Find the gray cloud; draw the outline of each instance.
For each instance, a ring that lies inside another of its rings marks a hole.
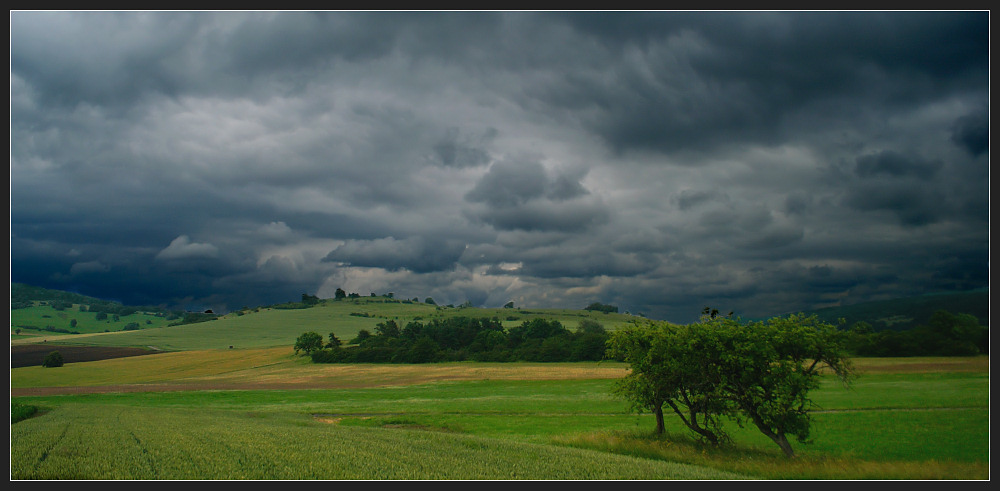
[[[595,300],[676,321],[692,320],[706,304],[752,316],[835,303],[988,286],[989,162],[989,12],[11,12],[11,275],[13,280],[133,302],[219,309],[295,300],[302,293],[393,291],[405,298],[431,296],[440,302],[580,308]]]
[[[496,138],[498,131],[493,128],[489,128],[482,134],[477,136],[462,134],[458,128],[450,127],[441,139],[433,148],[437,157],[443,165],[451,167],[473,167],[487,164],[491,161],[487,147]]]
[[[156,259],[166,261],[184,259],[207,258],[214,258],[218,256],[218,248],[211,244],[207,243],[193,243],[188,236],[182,235],[173,240],[168,246],[156,255]]]
[[[512,160],[493,163],[487,172],[465,196],[466,201],[486,205],[468,213],[474,220],[490,225],[499,230],[530,230],[581,231],[608,221],[609,213],[599,199],[590,199],[589,192],[580,183],[581,176],[560,173],[551,177],[541,163],[529,160]]]
[[[911,176],[921,179],[931,179],[943,165],[940,161],[929,161],[914,157],[908,157],[894,151],[887,150],[877,153],[858,157],[855,172],[862,177],[870,177],[880,175],[897,176]]]
[[[987,152],[989,148],[989,119],[986,111],[978,111],[973,113],[959,117],[955,122],[952,131],[952,140],[958,145],[964,148],[972,155],[977,157]]]
[[[392,237],[371,240],[350,240],[334,249],[325,257],[323,261],[338,262],[352,266],[381,268],[391,270],[405,269],[418,273],[423,273],[453,269],[466,246],[461,242],[419,237],[411,237],[398,240]]]

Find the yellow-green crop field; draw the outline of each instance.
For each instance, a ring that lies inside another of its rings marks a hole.
[[[310,309],[260,309],[230,314],[213,322],[132,331],[45,337],[49,345],[153,346],[164,351],[159,354],[65,364],[51,369],[35,366],[11,369],[12,416],[16,406],[38,408],[31,417],[11,423],[11,479],[16,480],[61,479],[499,479],[714,480],[743,479],[906,479],[989,480],[989,357],[854,359],[860,377],[848,388],[830,378],[815,391],[810,443],[793,443],[798,457],[791,462],[757,430],[729,424],[735,442],[720,449],[697,444],[673,414],[666,414],[667,436],[655,436],[653,416],[629,412],[626,403],[610,395],[611,383],[627,373],[627,366],[613,362],[548,363],[316,364],[291,349],[296,337],[307,330],[348,339],[386,319],[431,321],[435,316],[497,317],[514,326],[536,314],[557,319],[572,330],[584,318],[596,319],[611,331],[631,321],[630,315],[578,311],[525,312],[521,310],[441,308],[420,303],[394,304],[364,299],[355,303],[326,301]],[[12,345],[29,341],[12,335]]]
[[[11,370],[12,402],[40,407],[38,415],[11,425],[11,479],[989,479],[989,397],[988,358],[856,359],[862,375],[851,389],[828,380],[815,394],[814,442],[795,445],[799,457],[791,463],[758,432],[735,428],[735,446],[721,449],[702,448],[689,440],[680,424],[668,416],[668,438],[651,437],[653,422],[650,415],[628,413],[625,404],[609,395],[611,381],[626,372],[618,363],[453,363],[422,365],[315,365],[286,348],[203,350],[70,364],[56,368],[25,367]]]

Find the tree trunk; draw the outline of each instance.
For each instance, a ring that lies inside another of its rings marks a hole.
[[[795,458],[795,454],[785,434],[783,433],[776,433],[762,423],[757,418],[753,418],[755,424],[759,430],[777,444],[788,458]]]
[[[664,418],[662,406],[658,406],[654,411],[656,419],[656,434],[661,435],[665,432]]]
[[[768,435],[782,450],[788,458],[795,458],[795,453],[787,439],[784,434],[772,434]]]
[[[698,423],[696,410],[691,410],[690,417],[686,417],[679,407],[671,401],[667,401],[676,414],[680,417],[683,423],[690,429],[701,436],[712,445],[718,445],[720,441],[719,435],[717,435],[707,427],[701,427]]]

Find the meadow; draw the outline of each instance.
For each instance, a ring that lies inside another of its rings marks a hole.
[[[85,337],[25,329],[20,335],[12,335],[12,344],[37,342],[39,337],[65,344],[81,344],[97,346],[151,347],[166,351],[292,346],[299,335],[306,331],[314,331],[325,337],[332,333],[345,342],[355,337],[362,328],[372,332],[378,323],[392,320],[402,327],[410,321],[427,322],[436,318],[461,317],[484,317],[500,319],[506,327],[514,327],[527,320],[542,318],[557,320],[573,331],[583,319],[595,320],[609,330],[613,330],[632,321],[636,317],[625,314],[566,309],[467,308],[437,306],[418,302],[394,300],[381,297],[362,297],[342,301],[325,300],[313,307],[302,309],[287,309],[268,307],[240,310],[220,317],[216,320],[201,323],[171,326],[162,318],[138,313],[124,317],[119,322],[93,321],[94,313],[72,312],[58,312],[48,306],[39,306],[11,311],[12,327],[28,325],[38,326],[55,317],[68,327],[69,318],[79,318],[80,333],[93,334]],[[120,331],[127,322],[138,322],[142,328],[134,331]]]
[[[654,437],[652,416],[632,413],[608,392],[612,381],[625,373],[626,367],[614,362],[566,363],[447,363],[427,365],[317,365],[285,348],[200,350],[72,364],[57,368],[26,367],[11,370],[12,401],[41,408],[36,416],[11,425],[12,479],[711,479],[989,479],[989,358],[856,359],[861,377],[848,389],[828,379],[814,395],[813,443],[795,445],[799,457],[791,463],[756,430],[734,428],[734,445],[720,449],[700,447],[669,414],[667,437]]]
[[[71,309],[58,310],[49,305],[38,305],[11,310],[11,331],[21,330],[13,335],[19,338],[28,338],[34,340],[39,337],[67,334],[65,330],[81,334],[89,334],[122,331],[125,326],[132,324],[138,329],[164,327],[171,323],[165,317],[139,312],[133,314],[99,320],[95,312],[79,312],[79,304],[74,304]]]
[[[326,300],[308,309],[267,308],[247,309],[197,324],[168,326],[164,318],[138,313],[108,323],[76,309],[59,311],[44,305],[12,310],[11,345],[44,342],[55,351],[61,346],[143,347],[159,350],[159,354],[73,363],[54,368],[28,366],[11,369],[11,479],[580,479],[624,480],[837,479],[989,479],[989,357],[855,358],[860,377],[848,389],[829,378],[813,394],[812,442],[794,444],[798,457],[791,462],[760,432],[731,423],[734,443],[721,448],[705,447],[692,440],[675,416],[667,413],[667,435],[655,436],[652,415],[631,413],[626,403],[610,395],[611,383],[627,373],[627,365],[615,362],[546,363],[316,364],[292,351],[295,339],[306,330],[347,340],[391,318],[398,324],[449,317],[497,317],[509,328],[536,317],[558,320],[570,330],[587,318],[612,331],[636,319],[632,315],[581,310],[456,308],[368,297],[343,301]],[[66,323],[76,317],[81,335],[14,329],[16,325],[36,325],[54,319]],[[140,330],[120,331],[128,321],[142,325]]]

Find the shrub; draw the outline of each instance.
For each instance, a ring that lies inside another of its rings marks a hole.
[[[37,413],[38,409],[36,406],[12,402],[11,405],[11,424],[27,419]]]
[[[51,351],[46,357],[43,362],[42,367],[59,367],[63,366],[64,362],[63,356],[57,351]]]

